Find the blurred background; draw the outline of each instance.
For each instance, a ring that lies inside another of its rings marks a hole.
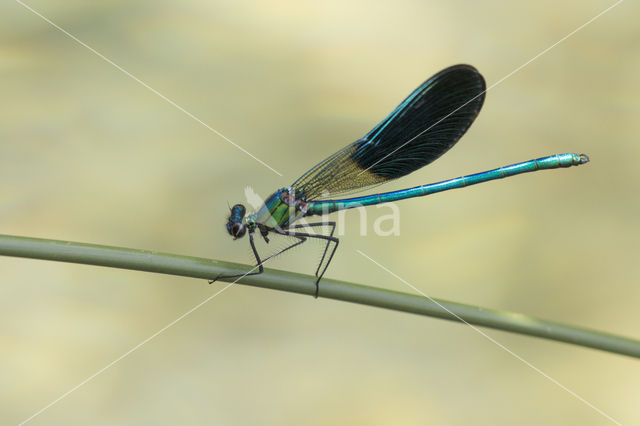
[[[85,1],[31,0],[27,4],[283,174],[281,178],[13,0],[0,4],[0,233],[139,248],[245,263],[253,261],[247,240],[233,242],[224,229],[229,204],[243,201],[247,185],[264,197],[290,183],[317,162],[366,133],[425,79],[449,65],[466,62],[480,69],[490,86],[615,2],[607,1],[472,2],[399,0],[394,2],[338,1]],[[434,164],[384,188],[390,190],[428,183],[555,153],[585,152],[592,158],[588,166],[531,174],[400,203],[400,236],[375,236],[372,222],[389,210],[369,208],[368,235],[360,235],[358,212],[348,213],[340,248],[326,276],[408,292],[412,291],[355,251],[359,249],[432,297],[500,309],[639,338],[640,266],[639,134],[640,6],[625,1],[488,92],[482,113],[460,143]],[[34,425],[114,424],[323,425],[609,424],[606,418],[465,325],[435,319],[235,285],[28,422]],[[72,264],[0,257],[0,424],[18,424],[223,287],[222,283]],[[624,425],[639,423],[640,368],[637,359],[490,330],[486,333]],[[270,266],[310,274],[320,248],[300,248]]]

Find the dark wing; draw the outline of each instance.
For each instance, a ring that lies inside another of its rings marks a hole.
[[[304,197],[308,200],[331,197],[337,194],[356,191],[406,175],[432,162],[452,147],[466,131],[475,119],[484,102],[485,84],[483,77],[474,67],[467,65],[455,65],[441,71],[423,83],[410,95],[386,118],[362,138],[343,148],[315,166],[292,184],[296,198]]]

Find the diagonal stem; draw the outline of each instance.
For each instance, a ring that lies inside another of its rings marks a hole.
[[[321,281],[319,297],[355,303],[455,321],[461,319],[470,324],[558,341],[625,355],[640,358],[640,341],[603,332],[557,323],[507,311],[501,311],[436,299],[429,300],[421,295],[415,295],[325,278]],[[252,268],[246,265],[144,250],[0,234],[0,255],[94,265],[205,279],[223,275],[241,274]],[[264,274],[242,278],[238,283],[258,287],[309,295],[316,293],[315,277],[265,268]]]

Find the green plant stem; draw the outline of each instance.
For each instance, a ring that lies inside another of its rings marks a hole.
[[[515,313],[490,309],[430,298],[335,280],[323,278],[320,287],[319,297],[344,301],[455,321],[573,344],[640,358],[640,341],[611,334],[557,323]],[[94,265],[159,273],[205,279],[212,279],[221,274],[241,274],[251,270],[251,266],[213,260],[142,250],[63,241],[4,235],[0,234],[0,255]],[[236,283],[308,295],[315,294],[315,277],[265,268],[264,274],[244,277]]]

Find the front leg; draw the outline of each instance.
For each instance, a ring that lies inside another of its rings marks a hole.
[[[210,280],[209,283],[211,284],[219,279],[224,278],[240,278],[251,275],[258,275],[263,273],[263,264],[274,257],[279,255],[286,251],[303,243],[306,241],[306,238],[301,236],[296,236],[298,241],[283,249],[276,253],[269,256],[263,260],[261,260],[259,255],[255,246],[254,237],[254,233],[250,231],[249,236],[250,244],[257,263],[256,266],[260,269],[256,272],[251,272],[243,274],[233,275],[220,275],[213,280]],[[264,233],[262,237],[265,237]],[[265,238],[267,242],[269,240]]]
[[[249,272],[244,274],[228,275],[218,275],[214,280],[209,280],[209,285],[220,279],[237,278],[241,278],[247,276],[254,275],[258,275],[263,273],[263,260],[262,262],[255,246],[254,237],[254,233],[252,230],[249,234],[249,239],[251,247],[257,263],[258,271],[252,272],[254,268]]]

